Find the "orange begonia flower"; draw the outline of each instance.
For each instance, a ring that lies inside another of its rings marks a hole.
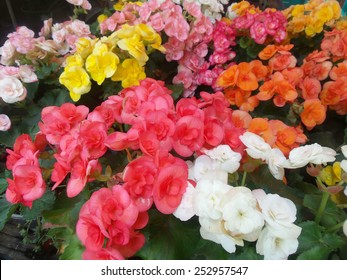
[[[238,71],[239,71],[237,79],[236,84],[239,88],[245,91],[252,91],[258,88],[258,83],[256,75],[252,72],[251,73],[251,68],[249,63],[245,62],[241,62],[238,66]]]
[[[263,60],[268,60],[274,56],[277,52],[277,47],[274,45],[267,45],[260,53],[259,51],[258,57]]]
[[[325,61],[321,63],[316,63],[313,61],[309,61],[305,63],[304,63],[301,68],[303,69],[305,75],[311,77],[315,78],[321,81],[326,79],[328,76],[331,69],[333,65],[331,61]]]
[[[316,125],[322,124],[326,118],[326,106],[323,105],[319,99],[312,99],[304,101],[303,106],[304,108],[300,115],[301,119],[303,123],[307,128],[309,130],[313,129]]]
[[[238,65],[232,65],[222,72],[217,79],[216,84],[218,87],[222,87],[224,88],[235,85],[238,77]]]
[[[274,101],[275,105],[279,107],[283,107],[287,101],[292,102],[297,98],[297,93],[294,86],[289,83],[280,72],[275,72],[271,80],[265,82],[259,89],[259,93],[256,95],[259,100],[265,101],[270,99],[276,94]]]
[[[251,96],[251,91],[243,91],[242,89],[230,87],[224,90],[226,99],[230,102],[231,105],[235,105],[240,109],[244,111],[253,111],[259,104],[259,100],[255,97],[257,96]]]
[[[264,65],[263,64],[260,60],[254,60],[249,63],[251,70],[251,71],[256,77],[258,81],[264,80],[266,77],[268,73],[268,67]]]

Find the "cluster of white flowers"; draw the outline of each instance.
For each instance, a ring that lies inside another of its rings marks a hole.
[[[261,189],[252,191],[248,188],[243,186],[228,186],[228,174],[237,171],[240,165],[241,155],[232,151],[228,145],[222,145],[210,150],[204,150],[204,155],[197,157],[194,163],[189,162],[190,170],[189,185],[180,205],[175,212],[175,216],[183,221],[190,219],[195,215],[199,217],[200,233],[203,238],[220,244],[227,252],[232,253],[236,251],[236,246],[244,246],[244,241],[257,242],[256,247],[257,253],[264,255],[264,259],[285,259],[297,250],[298,244],[297,239],[301,232],[301,228],[295,225],[296,215],[296,208],[293,202],[276,194],[266,194]]]
[[[197,5],[201,7],[201,10],[205,16],[209,18],[213,24],[216,20],[220,20],[222,17],[223,12],[224,14],[224,6],[222,5],[226,5],[230,2],[227,0],[172,0],[177,4],[183,4],[183,2],[193,2],[197,4]]]
[[[271,174],[278,180],[282,180],[284,176],[284,169],[295,169],[303,167],[310,163],[315,164],[324,164],[335,161],[336,153],[333,149],[327,147],[323,147],[317,143],[309,145],[306,145],[292,149],[287,160],[282,151],[277,148],[272,148],[262,137],[250,132],[245,132],[240,138],[240,139],[246,147],[246,151],[249,156],[255,159],[259,159],[265,162],[268,166]]]

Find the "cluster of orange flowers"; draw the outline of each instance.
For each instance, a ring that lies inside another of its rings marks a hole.
[[[223,88],[225,95],[231,104],[246,112],[253,112],[262,102],[271,100],[277,108],[289,105],[290,109],[300,121],[297,127],[290,127],[280,121],[255,118],[248,122],[248,130],[262,136],[271,146],[280,148],[285,155],[290,151],[307,140],[301,128],[301,124],[305,126],[308,131],[325,122],[327,110],[333,110],[340,115],[347,115],[347,29],[334,29],[330,31],[325,31],[320,48],[307,55],[299,65],[297,57],[293,53],[294,44],[278,45],[267,45],[258,55],[259,59],[248,62],[243,62],[231,65],[221,73],[216,82],[217,86]]]

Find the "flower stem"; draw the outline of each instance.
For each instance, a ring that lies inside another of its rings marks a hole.
[[[333,232],[341,228],[342,227],[343,227],[344,222],[341,222],[332,227],[328,229],[327,228],[327,232]]]
[[[247,172],[245,171],[244,171],[241,183],[241,186],[245,186],[247,176]]]
[[[322,192],[322,198],[318,211],[316,215],[315,221],[318,225],[320,223],[322,216],[322,215],[324,211],[330,195],[328,192]]]

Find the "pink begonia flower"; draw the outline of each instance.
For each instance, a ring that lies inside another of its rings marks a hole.
[[[111,247],[109,248],[102,248],[98,251],[85,250],[82,254],[83,261],[84,260],[124,260],[124,258],[120,252],[116,249]]]
[[[6,131],[10,129],[11,125],[11,121],[8,116],[4,114],[0,114],[0,131]]]
[[[70,103],[66,103],[59,107],[55,106],[51,106],[45,107],[42,111],[41,115],[42,122],[39,123],[39,126],[42,133],[46,135],[48,142],[52,144],[58,144],[63,136],[69,133],[71,133],[73,128],[77,129],[77,125],[83,120],[85,119],[88,114],[89,110],[85,105],[76,106]]]
[[[76,6],[80,6],[85,9],[88,10],[90,10],[92,6],[91,5],[88,0],[66,0],[67,2]]]
[[[7,179],[9,185],[6,191],[6,198],[9,202],[14,203],[20,203],[31,208],[33,201],[40,198],[44,193],[46,189],[46,184],[42,177],[41,170],[39,166],[31,165],[15,165],[12,171],[13,173],[13,179]]]
[[[49,20],[44,20],[44,22],[43,26],[40,31],[39,34],[39,36],[45,37],[49,37],[51,34],[51,30],[53,23],[53,19],[51,18],[47,19]]]
[[[155,179],[157,175],[157,168],[154,162],[152,157],[148,156],[142,156],[130,162],[125,169],[123,173],[124,187],[128,192],[135,202],[141,212],[148,210],[152,206],[153,200],[153,186]]]
[[[9,40],[11,43],[15,48],[17,52],[22,54],[26,54],[35,49],[35,39],[34,37],[35,35],[33,31],[24,26],[19,26],[21,27],[17,27],[16,31],[8,35]]]
[[[0,63],[4,65],[9,65],[13,64],[15,57],[16,52],[16,48],[11,44],[10,40],[6,40],[4,44],[0,49],[0,57],[1,55]]]
[[[188,177],[188,166],[182,159],[175,157],[164,151],[160,151],[162,152],[158,152],[157,159],[158,175],[154,183],[153,196],[154,202],[156,207],[161,213],[166,214],[172,214],[176,210],[179,205],[181,201],[182,197],[186,190]]]
[[[19,67],[13,66],[4,66],[0,65],[0,79],[2,79],[6,77],[12,77],[19,78]]]
[[[38,80],[37,76],[33,70],[33,69],[31,66],[27,65],[20,65],[19,68],[19,78],[20,78],[22,82],[26,83],[30,83],[37,82]]]
[[[13,103],[24,100],[26,98],[27,92],[26,88],[23,85],[20,81],[20,80],[14,77],[6,77],[2,79],[0,79],[0,98],[2,98],[4,102],[9,103]]]
[[[148,214],[139,215],[138,209],[126,190],[121,185],[116,185],[111,188],[102,188],[94,192],[89,200],[82,206],[76,228],[77,235],[86,249],[85,258],[111,258],[119,259],[131,257],[145,244],[145,237],[136,230],[144,227],[148,221]]]
[[[21,134],[15,141],[13,148],[13,150],[9,149],[5,149],[8,154],[6,162],[6,168],[11,171],[16,164],[18,160],[19,160],[26,155],[28,151],[30,151],[34,154],[37,150],[37,149],[31,138],[28,134]]]

